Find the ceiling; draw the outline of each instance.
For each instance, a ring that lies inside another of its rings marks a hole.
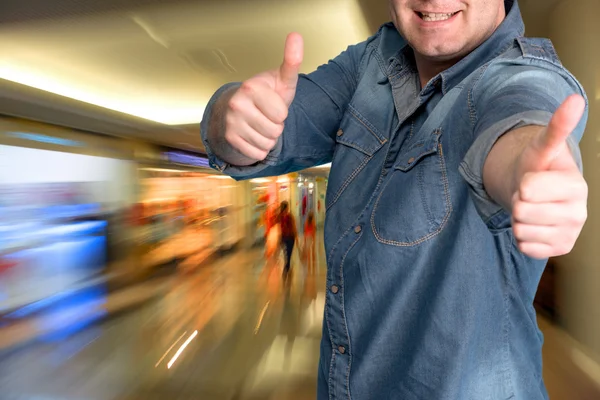
[[[281,61],[285,36],[291,31],[301,32],[305,39],[305,61],[302,68],[305,73],[338,54],[349,45],[363,40],[388,19],[386,0],[65,0],[0,0],[0,113],[101,133],[139,139],[189,150],[203,151],[198,130],[204,108],[212,93],[223,83],[245,79],[261,71],[278,66]],[[525,14],[537,13],[537,20],[543,19],[539,12],[552,6],[555,0],[520,0]]]
[[[119,136],[127,136],[193,150],[203,150],[197,130],[204,108],[212,93],[225,82],[242,80],[266,69],[277,67],[281,61],[285,36],[292,30],[304,34],[306,50],[303,71],[311,71],[349,46],[366,38],[372,30],[361,8],[367,2],[355,0],[207,0],[203,1],[169,0],[35,0],[26,1],[1,0],[0,5],[0,79],[0,113]]]

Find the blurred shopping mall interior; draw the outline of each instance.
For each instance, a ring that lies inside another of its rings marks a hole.
[[[389,19],[385,0],[0,0],[0,399],[224,399],[289,400],[314,399],[324,303],[326,266],[322,235],[329,168],[327,164],[283,176],[238,182],[209,168],[198,124],[211,94],[226,82],[243,80],[280,64],[285,37],[291,30],[302,33],[306,42],[303,72],[310,72],[351,45],[367,38]],[[600,23],[600,3],[596,0],[519,0],[529,36],[551,37],[563,62],[587,89],[590,105],[589,124],[581,146],[590,193],[588,222],[572,254],[549,261],[535,301],[540,327],[545,336],[544,375],[551,400],[600,400],[600,267],[600,248],[593,237],[600,238]],[[314,268],[306,268],[307,257],[293,253],[293,279],[283,285],[280,255],[265,258],[265,231],[274,210],[283,199],[289,202],[300,231],[309,212],[315,215],[317,234]]]

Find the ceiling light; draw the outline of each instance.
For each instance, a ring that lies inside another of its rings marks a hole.
[[[255,178],[257,179],[253,179],[249,182],[254,183],[260,183],[258,184],[265,183],[269,183],[270,181],[269,179],[265,178]]]
[[[69,77],[61,78],[42,71],[33,70],[26,65],[11,64],[6,61],[0,64],[0,78],[13,82],[104,108],[152,121],[168,125],[175,125],[194,124],[199,122],[204,112],[204,105],[184,103],[171,99],[163,99],[159,102],[153,97],[136,96],[130,93],[126,95],[106,91],[98,87],[86,87],[70,81]]]
[[[171,169],[155,168],[142,168],[140,169],[145,171],[160,172],[178,173],[182,173],[186,171],[184,171]]]

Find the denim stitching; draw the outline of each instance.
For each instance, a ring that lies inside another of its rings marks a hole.
[[[348,400],[351,400],[349,381],[352,362],[352,355],[350,339],[345,311],[345,298],[344,296],[345,288],[343,276],[343,269],[346,258],[349,253],[354,247],[361,238],[363,233],[360,233],[352,244],[351,244],[341,260],[339,276],[341,284],[341,290],[342,316],[344,320],[344,326],[346,333],[347,342],[348,348],[347,352],[349,360],[347,371],[346,384],[347,386]]]
[[[442,145],[438,144],[439,157],[441,162],[445,197],[446,199],[446,213],[438,229],[419,239],[412,242],[402,242],[385,239],[378,233],[375,223],[375,215],[380,200],[385,190],[385,186],[382,190],[374,206],[371,216],[371,224],[372,230],[377,240],[381,243],[401,247],[410,247],[418,245],[438,235],[445,227],[453,210],[449,190],[449,185],[443,153]]]
[[[467,103],[469,110],[469,116],[472,127],[474,129],[478,119],[476,107],[475,108],[474,93],[475,89],[483,76],[487,70],[491,63],[488,63],[481,67],[478,74],[474,77],[473,82],[467,96]]]
[[[339,143],[357,150],[364,154],[368,156],[371,156],[375,153],[372,151],[370,151],[365,148],[364,148],[357,144],[352,142],[347,142],[342,138],[336,141]]]
[[[385,61],[379,53],[377,46],[379,45],[381,38],[381,31],[377,32],[377,36],[374,40],[374,41],[369,44],[368,47],[372,47],[371,51],[371,55],[373,55],[378,63],[382,73],[387,76],[387,72],[386,63]]]
[[[428,205],[425,187],[424,186],[424,181],[423,176],[425,172],[421,169],[417,169],[416,173],[419,192],[423,206],[425,210],[426,216],[431,227],[435,227],[435,219]]]
[[[329,390],[329,400],[333,400],[334,399],[333,394],[334,393],[333,386],[334,388],[333,381],[333,377],[335,365],[336,358],[336,354],[335,351],[332,345],[332,355],[330,364],[329,379],[328,392]]]
[[[504,344],[504,360],[505,365],[504,372],[504,376],[505,384],[508,386],[510,393],[509,399],[514,398],[515,396],[511,373],[511,369],[509,364],[510,354],[510,350],[509,331],[510,327],[509,312],[509,292],[508,288],[505,288],[504,299],[504,324],[503,328]],[[505,256],[507,260],[510,259],[511,246],[514,244],[514,236],[509,234],[508,233],[509,239],[505,251]],[[507,271],[504,270],[506,281],[505,286],[509,285]]]
[[[334,342],[332,333],[331,326],[329,319],[330,306],[327,294],[325,297],[325,321],[327,325],[328,334],[332,351],[332,355],[330,361],[328,383],[328,389],[329,399],[331,400],[333,391],[331,389],[332,385],[332,381],[333,371],[335,363],[335,359]],[[329,281],[329,276],[327,280]]]
[[[331,202],[325,209],[328,210],[335,204],[341,195],[354,179],[364,168],[369,161],[374,157],[368,156],[353,172],[346,180],[338,190]]]
[[[348,112],[354,116],[358,121],[374,135],[381,145],[382,145],[388,140],[381,135],[375,132],[376,128],[370,126],[370,123],[367,123],[365,118],[360,115],[360,114],[353,106],[349,105],[348,108]]]
[[[473,88],[471,88],[468,92],[467,100],[467,104],[469,111],[469,119],[473,130],[475,126],[477,119],[477,114],[474,105],[473,92]]]

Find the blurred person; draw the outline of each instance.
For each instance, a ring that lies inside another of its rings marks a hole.
[[[316,244],[316,224],[314,215],[314,211],[309,211],[304,227],[303,242],[303,248],[302,250],[306,264],[307,270],[307,274],[311,276],[314,275],[315,271],[316,254],[315,250]]]
[[[294,248],[297,241],[297,231],[295,218],[291,213],[289,209],[289,203],[286,201],[281,201],[278,217],[278,223],[280,227],[281,243],[285,254],[285,258],[283,274],[283,278],[288,278],[291,267],[291,260]]]
[[[276,261],[279,257],[279,254],[282,246],[281,235],[281,227],[277,220],[278,218],[276,214],[273,214],[267,219],[271,222],[268,222],[268,227],[266,231],[265,256],[268,262],[275,265]]]
[[[297,34],[287,36],[282,66],[239,83],[226,84],[213,96],[205,112],[201,132],[213,167],[238,179],[282,174],[332,161],[326,203],[328,221],[324,230],[328,267],[326,302],[317,399],[353,399],[537,400],[549,398],[542,379],[541,338],[532,301],[547,258],[569,253],[586,221],[587,185],[581,173],[579,143],[588,118],[584,89],[560,63],[550,40],[524,38],[524,27],[518,4],[512,0],[389,0],[392,21],[367,40],[351,47],[309,75],[298,73],[303,57],[303,38]]]

